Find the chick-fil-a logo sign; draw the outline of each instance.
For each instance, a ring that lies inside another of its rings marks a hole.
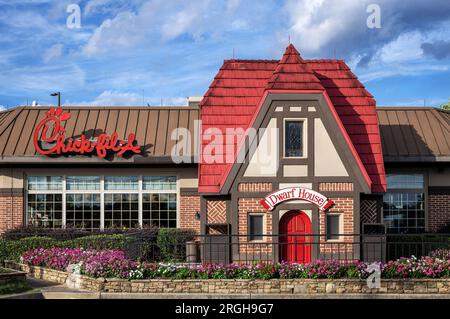
[[[295,187],[291,187],[282,189],[268,195],[260,202],[266,209],[270,211],[274,209],[277,205],[283,202],[291,200],[302,200],[307,201],[314,204],[319,207],[320,211],[325,211],[331,207],[334,203],[329,199],[325,196],[313,190],[307,188]]]
[[[119,140],[117,133],[112,133],[111,136],[103,133],[99,135],[96,141],[92,141],[84,135],[77,139],[65,137],[65,129],[62,124],[70,118],[71,114],[63,111],[63,107],[51,108],[45,112],[46,117],[38,124],[34,133],[34,145],[37,151],[42,155],[61,154],[90,154],[94,153],[101,158],[105,158],[109,152],[115,153],[119,156],[123,156],[125,153],[130,152],[137,154],[141,153],[141,147],[136,145],[135,140],[135,134],[129,133],[127,141]],[[47,148],[43,147],[44,143],[51,146]]]

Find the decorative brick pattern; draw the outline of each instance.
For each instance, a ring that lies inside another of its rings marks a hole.
[[[210,224],[225,224],[226,222],[226,201],[216,201],[208,200],[207,203],[207,223]]]
[[[372,224],[377,223],[377,200],[373,199],[363,199],[362,201],[361,199],[360,215],[361,223],[364,224]]]
[[[429,194],[428,201],[428,219],[429,231],[434,232],[446,232],[450,231],[450,194]]]
[[[80,274],[79,279],[80,288],[98,292],[121,293],[175,293],[220,294],[339,294],[375,294],[379,293],[390,294],[450,294],[450,279],[443,278],[435,279],[381,279],[379,288],[369,288],[366,280],[354,279],[273,279],[269,280],[253,279],[210,279],[204,280],[198,279],[185,280],[163,279],[132,280],[108,278],[91,278]],[[63,284],[68,281],[69,276],[66,272],[20,264],[7,262],[8,267],[26,271],[30,277],[51,281]]]
[[[23,195],[12,195],[10,196],[0,196],[0,234],[10,229],[18,228],[23,225],[24,221],[24,206]]]
[[[272,237],[270,236],[264,237],[263,242],[249,242],[247,237],[248,231],[248,222],[249,214],[254,213],[260,213],[264,214],[264,220],[265,228],[264,233],[269,235],[272,234],[272,214],[259,204],[262,198],[239,198],[238,203],[238,234],[243,236],[239,236],[239,253],[250,253],[253,259],[257,260],[262,259],[258,256],[265,254],[272,255]]]
[[[336,192],[340,191],[351,192],[354,190],[353,185],[353,183],[319,183],[319,191],[329,191],[333,192],[336,191]]]
[[[185,229],[192,229],[199,233],[200,233],[200,222],[195,219],[196,212],[200,212],[200,196],[185,196],[181,195],[180,198],[180,220],[179,227]]]
[[[341,218],[343,218],[343,225],[342,234],[354,234],[354,217],[353,219],[354,203],[353,198],[329,198],[336,204],[327,213],[321,212],[319,212],[319,227],[321,236],[320,241],[322,242],[326,242],[326,214],[329,213],[338,213],[342,215]],[[339,254],[346,253],[351,253],[353,250],[353,236],[343,236],[336,244],[328,242],[328,244],[321,244],[320,249],[321,253]]]
[[[272,190],[272,183],[240,183],[238,186],[238,191],[241,192],[271,192]]]

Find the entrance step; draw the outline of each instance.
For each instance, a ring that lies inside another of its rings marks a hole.
[[[41,290],[42,295],[44,299],[100,299],[100,293],[86,290],[71,289],[64,285],[57,285],[59,286],[48,287]]]

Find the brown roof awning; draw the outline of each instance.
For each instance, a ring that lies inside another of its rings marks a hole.
[[[113,163],[156,163],[171,162],[171,153],[173,146],[177,144],[178,140],[172,140],[171,135],[174,129],[186,128],[191,136],[191,158],[197,155],[195,139],[198,131],[195,126],[199,117],[199,109],[195,107],[63,107],[65,112],[70,112],[71,116],[64,124],[66,137],[79,138],[83,133],[87,138],[94,139],[100,134],[104,133],[110,136],[115,131],[120,139],[126,139],[129,133],[135,133],[137,145],[142,146],[142,153],[126,159],[114,157]],[[38,154],[33,143],[33,135],[37,125],[45,117],[45,113],[50,107],[18,107],[11,110],[0,112],[0,163],[40,163],[75,162],[104,163],[108,161],[94,156],[49,157]]]
[[[385,162],[427,162],[450,161],[450,112],[436,108],[422,107],[382,107],[377,110],[380,128],[382,142],[383,154]]]

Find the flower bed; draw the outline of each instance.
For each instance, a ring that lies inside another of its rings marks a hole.
[[[307,265],[303,265],[287,263],[263,263],[247,265],[234,264],[226,265],[211,264],[193,265],[184,265],[145,263],[136,262],[125,257],[123,251],[117,250],[106,250],[102,251],[60,248],[53,248],[49,249],[36,249],[22,254],[22,262],[31,266],[36,266],[65,271],[69,265],[79,264],[80,273],[95,278],[148,279],[162,278],[167,279],[313,279],[335,279],[339,278],[364,279],[368,277],[368,263],[357,261],[350,262],[326,261],[319,260]],[[450,278],[450,259],[441,259],[433,257],[424,257],[420,259],[413,258],[403,258],[380,265],[382,278]]]

